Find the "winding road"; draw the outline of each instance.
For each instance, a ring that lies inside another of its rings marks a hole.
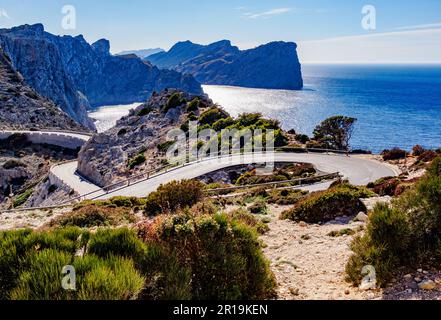
[[[271,152],[269,153],[258,153],[242,155],[235,155],[219,158],[210,158],[188,164],[134,183],[112,191],[107,193],[92,183],[81,178],[76,172],[77,162],[66,163],[52,168],[52,172],[79,194],[86,195],[84,199],[107,199],[116,196],[129,196],[144,197],[154,191],[162,184],[170,182],[174,180],[191,179],[221,169],[237,165],[243,164],[275,162],[305,162],[313,164],[319,171],[331,173],[339,172],[343,177],[348,179],[352,184],[359,185],[365,185],[380,178],[399,175],[398,171],[392,167],[378,161],[363,158],[359,156],[352,156],[348,157],[343,155],[310,153],[304,154]],[[331,182],[325,182],[302,188],[311,191],[315,191],[327,189]]]
[[[222,157],[207,158],[154,175],[147,179],[141,180],[114,190],[107,192],[96,185],[86,180],[76,173],[78,163],[76,161],[59,164],[51,168],[50,176],[71,188],[84,199],[105,199],[117,196],[129,196],[144,197],[157,189],[160,185],[174,180],[191,179],[221,169],[237,165],[257,163],[288,162],[300,162],[313,164],[320,171],[330,173],[339,173],[355,185],[365,185],[378,179],[389,176],[397,176],[400,172],[396,168],[384,163],[361,156],[354,155],[350,156],[337,154],[269,152],[267,153],[238,154]],[[26,133],[30,138],[49,143],[54,142],[63,145],[63,138],[68,146],[80,142],[84,144],[90,137],[89,135],[70,132],[46,131],[0,131],[0,138],[16,133]],[[312,191],[325,190],[331,182],[324,182],[302,188]]]

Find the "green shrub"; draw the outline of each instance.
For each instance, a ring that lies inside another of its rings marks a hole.
[[[161,299],[165,297],[158,286],[176,279],[181,279],[179,287],[173,287],[173,293],[183,298],[196,300],[255,299],[265,299],[273,296],[275,284],[274,278],[269,268],[268,262],[263,256],[257,236],[256,231],[242,222],[232,220],[226,215],[217,215],[211,216],[199,216],[192,218],[188,216],[175,216],[160,220],[153,228],[155,236],[151,240],[150,245],[154,244],[161,247],[172,267],[166,265],[165,270],[173,270],[173,273],[164,273],[158,270],[156,274],[150,274],[150,279],[163,279],[160,283],[152,282],[148,285],[149,291],[157,294],[154,298]],[[168,294],[168,298],[177,298]],[[181,270],[181,274],[176,272]]]
[[[165,153],[167,152],[169,148],[175,144],[175,141],[165,141],[165,142],[158,144],[157,147],[158,151]]]
[[[248,208],[251,213],[254,214],[267,214],[268,209],[266,203],[263,199],[259,199]]]
[[[16,208],[21,206],[29,199],[32,194],[34,190],[33,189],[29,189],[27,190],[18,196],[17,196],[13,202],[13,207]]]
[[[373,183],[368,184],[367,187],[380,196],[393,196],[398,195],[397,193],[397,189],[401,182],[399,178],[393,177],[385,177],[387,178],[382,178],[378,180]]]
[[[267,203],[271,204],[284,205],[294,205],[308,193],[307,191],[298,190],[294,189],[282,189],[280,190],[273,190],[269,192],[269,195],[267,199]]]
[[[226,128],[235,124],[236,123],[234,119],[231,117],[226,117],[228,118],[224,118],[220,119],[217,121],[212,125],[212,129],[218,132]]]
[[[77,297],[78,300],[130,300],[137,299],[141,292],[144,286],[145,280],[135,268],[132,260],[126,259],[121,257],[111,256],[105,259],[100,259],[91,255],[89,255],[82,259],[77,259],[74,264],[75,269],[80,276],[78,278],[79,285]]]
[[[413,156],[419,157],[420,156],[426,151],[421,145],[416,145],[412,148],[412,152]]]
[[[16,231],[0,232],[0,300],[4,300],[9,299],[10,291],[17,285],[19,276],[22,270],[21,264],[21,260],[27,250],[26,239],[32,231],[30,230],[18,230]]]
[[[71,265],[73,258],[71,254],[65,252],[52,249],[46,249],[39,252],[34,252],[26,257],[27,270],[22,272],[18,280],[18,285],[12,291],[10,297],[13,300],[66,300],[69,294],[68,291],[64,290],[61,284],[62,276],[61,272],[64,266]]]
[[[250,214],[247,210],[243,209],[237,209],[228,214],[229,219],[233,221],[239,222],[243,223],[252,228],[256,230],[258,234],[264,234],[269,231],[269,227],[263,221],[263,220],[257,218],[252,214]]]
[[[351,248],[355,254],[349,260],[346,267],[347,276],[349,280],[358,285],[363,277],[361,271],[364,266],[371,265],[375,267],[378,284],[384,286],[390,279],[397,268],[408,260],[408,250],[411,239],[409,225],[406,215],[399,211],[384,204],[379,204],[374,208],[374,212],[371,214],[366,233],[362,238],[358,238],[352,243]]]
[[[189,112],[197,112],[200,107],[200,99],[196,97],[191,101],[187,103],[187,106],[186,111]]]
[[[165,113],[172,109],[176,108],[186,103],[186,101],[181,92],[177,92],[170,96],[170,97],[167,102],[163,107],[162,111]]]
[[[88,253],[97,255],[98,257],[107,258],[112,255],[135,259],[135,261],[139,261],[145,253],[147,249],[146,245],[140,240],[138,238],[135,232],[124,227],[125,228],[113,229],[101,229],[89,240],[88,247]]]
[[[20,167],[26,167],[26,164],[25,164],[20,161],[12,159],[9,159],[11,160],[7,160],[3,165],[3,168],[7,170],[10,169],[12,169]]]
[[[372,193],[365,188],[357,187],[350,185],[340,185],[325,191],[312,193],[299,201],[290,209],[282,212],[282,218],[297,221],[304,221],[310,223],[326,222],[334,219],[339,216],[348,215],[354,215],[362,211],[366,211],[366,208],[360,199],[372,196]]]
[[[138,166],[146,162],[146,158],[144,154],[138,154],[133,158],[129,160],[128,164],[128,168],[132,170],[133,169]]]
[[[137,116],[142,117],[147,115],[151,113],[154,109],[151,107],[146,107],[142,109],[138,112]]]
[[[135,222],[136,218],[133,213],[131,213],[130,209],[117,207],[116,208],[96,205],[88,205],[61,216],[51,221],[47,226],[54,227],[76,226],[82,228],[87,228],[103,226],[116,226]]]
[[[0,233],[0,299],[51,300],[80,299],[96,300],[101,299],[111,300],[132,299],[137,298],[144,285],[144,279],[135,268],[135,261],[139,262],[146,252],[146,245],[138,239],[135,233],[126,229],[99,231],[95,236],[76,228],[61,229],[42,232],[33,232],[28,230],[7,232]],[[62,267],[73,264],[76,274],[76,291],[67,291],[62,288]],[[90,248],[84,257],[77,257],[76,253],[78,249],[86,246],[90,238]]]
[[[369,264],[375,266],[380,285],[385,285],[400,267],[414,268],[419,265],[428,268],[439,265],[441,257],[441,160],[438,156],[432,163],[428,169],[426,175],[415,185],[393,202],[392,206],[382,205],[376,206],[370,218],[366,235],[355,240],[352,245],[353,255],[347,264],[346,271],[348,279],[357,285],[361,278],[360,271],[363,266]]]
[[[394,160],[405,159],[407,155],[407,153],[406,151],[399,148],[394,148],[390,150],[384,150],[381,154],[383,158],[384,161]]]
[[[73,210],[77,210],[83,207],[92,205],[117,208],[131,208],[144,205],[145,201],[145,198],[129,197],[121,196],[117,196],[106,200],[86,200],[82,202],[75,205]]]
[[[295,137],[296,141],[297,141],[303,144],[307,143],[310,139],[307,135],[303,134],[297,134]]]
[[[221,119],[224,119],[229,117],[228,113],[219,107],[213,107],[208,110],[202,113],[199,118],[199,124],[200,126],[207,125],[211,126],[212,125],[216,122]]]
[[[152,193],[147,197],[144,211],[146,215],[155,215],[161,212],[164,213],[169,213],[179,209],[183,209],[186,207],[191,207],[203,198],[205,186],[202,182],[195,180],[183,180],[179,182],[174,181],[159,187],[157,191]]]

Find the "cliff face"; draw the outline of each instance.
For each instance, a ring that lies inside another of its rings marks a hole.
[[[297,47],[296,43],[280,42],[272,42],[253,49],[242,51],[231,45],[230,41],[224,40],[205,46],[194,44],[189,41],[178,43],[167,52],[155,54],[146,58],[147,60],[161,68],[166,68],[193,75],[200,82],[206,84],[227,85],[258,88],[299,90],[303,87],[301,68],[297,53]]]
[[[112,56],[109,51],[110,47],[109,41],[102,39],[90,46],[81,35],[76,37],[66,36],[56,36],[44,31],[43,24],[31,25],[26,25],[10,29],[0,29],[0,45],[11,58],[13,66],[21,73],[27,82],[41,94],[51,99],[75,120],[89,128],[93,128],[93,123],[87,116],[87,109],[92,106],[131,103],[146,100],[153,91],[159,91],[165,88],[177,88],[198,94],[202,92],[200,85],[194,78],[188,75],[183,75],[175,71],[163,71],[143,61],[134,55],[120,56]]]
[[[0,47],[0,129],[59,129],[79,131],[86,131],[87,129],[81,126],[60,109],[51,101],[39,95],[23,81],[23,77],[13,69],[9,57],[5,55]]]

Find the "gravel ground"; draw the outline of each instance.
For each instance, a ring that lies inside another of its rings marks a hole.
[[[264,252],[270,262],[278,283],[278,299],[287,300],[423,300],[441,300],[441,272],[434,270],[425,270],[421,269],[401,272],[387,288],[367,291],[363,291],[353,286],[345,281],[345,265],[352,253],[349,246],[355,236],[362,233],[363,222],[352,222],[352,218],[342,218],[323,225],[311,225],[304,223],[296,223],[291,221],[278,219],[280,213],[288,207],[270,206],[270,231],[261,237],[265,245]],[[330,232],[343,230],[348,228],[356,231],[356,235],[346,235],[335,237],[328,236]],[[432,290],[421,290],[418,285],[428,280],[432,280],[435,286]]]

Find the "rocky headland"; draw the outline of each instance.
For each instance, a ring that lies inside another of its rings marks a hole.
[[[301,67],[297,53],[297,44],[290,42],[273,42],[251,49],[242,51],[227,40],[223,40],[206,46],[193,43],[189,41],[180,42],[175,45],[167,52],[163,52],[152,55],[144,59],[161,68],[170,69],[193,75],[198,81],[204,84],[219,85],[226,85],[257,88],[298,90],[303,87]]]

